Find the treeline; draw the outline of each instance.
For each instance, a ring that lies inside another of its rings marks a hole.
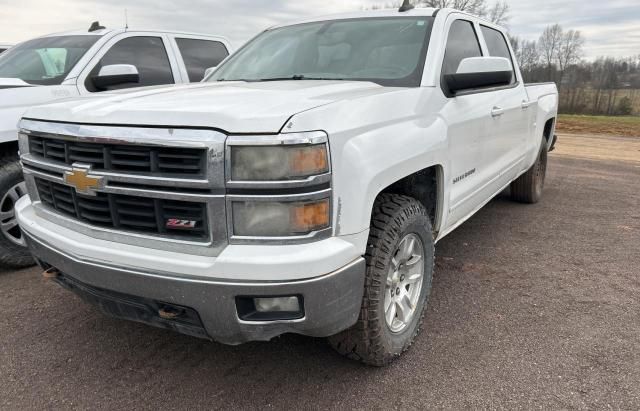
[[[547,27],[537,41],[528,41],[512,36],[511,42],[526,82],[556,82],[560,91],[560,109],[562,113],[605,115],[640,115],[640,55],[626,58],[601,57],[593,61],[586,61],[582,59],[584,52],[584,39],[579,31],[570,30],[566,31],[558,24]]]

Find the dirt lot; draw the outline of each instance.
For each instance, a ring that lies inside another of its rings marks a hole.
[[[437,273],[423,333],[407,356],[386,369],[373,369],[346,360],[333,353],[322,340],[287,335],[270,342],[228,347],[105,317],[69,293],[40,279],[38,269],[0,273],[0,409],[50,408],[187,408],[191,409],[236,408],[354,409],[421,408],[640,408],[640,161],[637,140],[597,137],[598,147],[619,147],[625,161],[612,154],[604,156],[573,147],[589,145],[595,140],[561,136],[558,153],[552,155],[544,201],[534,206],[515,204],[501,196],[437,246]]]

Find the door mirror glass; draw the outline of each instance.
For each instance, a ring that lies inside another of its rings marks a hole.
[[[134,65],[126,64],[115,64],[111,65],[103,66],[100,70],[97,76],[93,76],[92,81],[96,88],[100,90],[105,90],[116,85],[131,84],[140,83],[140,76],[138,70]]]
[[[513,68],[511,63],[508,59],[500,57],[473,57],[466,58],[461,61],[455,74],[448,74],[444,76],[447,87],[452,94],[462,91],[504,86],[511,84],[513,77]]]
[[[215,67],[210,67],[205,70],[204,79],[205,79],[213,73],[217,68],[217,66],[213,66]]]

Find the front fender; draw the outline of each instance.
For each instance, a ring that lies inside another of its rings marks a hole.
[[[431,100],[433,94],[423,88],[418,88],[332,104],[296,116],[290,121],[288,131],[324,130],[329,134],[333,172],[334,226],[336,235],[348,235],[360,233],[369,229],[373,204],[379,193],[392,184],[413,173],[435,165],[441,166],[444,170],[446,182],[447,165],[446,161],[448,149],[446,125],[437,115]]]

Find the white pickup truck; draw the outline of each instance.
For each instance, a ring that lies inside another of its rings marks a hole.
[[[553,145],[558,96],[554,84],[525,86],[503,30],[474,16],[448,9],[406,9],[363,12],[313,19],[266,30],[228,59],[201,84],[135,92],[89,101],[68,102],[30,109],[20,123],[20,150],[29,193],[17,203],[17,215],[29,246],[48,276],[101,308],[107,314],[229,344],[269,339],[287,332],[327,338],[337,351],[369,364],[385,365],[405,351],[418,333],[430,291],[434,264],[434,245],[510,185],[514,201],[536,203],[542,195],[548,151]]]
[[[91,96],[106,91],[136,87],[195,82],[202,80],[206,69],[216,66],[229,55],[229,42],[223,38],[205,35],[159,31],[131,30],[107,30],[96,22],[89,31],[70,32],[37,38],[20,44],[0,56],[0,265],[20,267],[34,263],[26,248],[13,211],[15,200],[26,192],[18,161],[17,123],[28,107],[80,96]]]

